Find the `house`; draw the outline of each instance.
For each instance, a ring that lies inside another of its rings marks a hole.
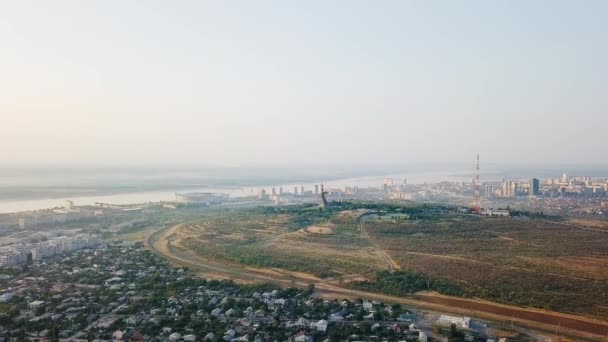
[[[368,311],[373,309],[373,305],[372,303],[368,301],[364,301],[362,305],[364,309]]]
[[[441,315],[437,321],[437,324],[449,326],[453,324],[457,326],[458,327],[469,328],[470,322],[470,318],[468,317],[461,317],[446,315]]]
[[[401,313],[397,319],[397,321],[407,323],[412,323],[414,320],[414,316],[408,313],[403,313],[402,315]]]
[[[237,320],[237,323],[245,327],[247,327],[251,326],[251,321],[246,317]]]
[[[331,322],[335,322],[342,321],[344,320],[344,317],[339,313],[333,313],[332,315],[331,313],[328,320]]]
[[[107,329],[111,326],[116,322],[117,318],[111,317],[105,317],[96,322],[96,327],[97,327],[101,329]]]
[[[235,315],[236,311],[232,309],[230,309],[226,311],[225,314],[226,316],[230,317],[234,315]]]
[[[211,314],[213,316],[218,317],[222,314],[222,310],[221,308],[217,308],[213,310],[212,309]]]
[[[149,319],[149,322],[155,325],[159,325],[162,321],[162,319],[158,317],[153,317]]]
[[[129,310],[129,306],[125,304],[121,304],[123,305],[119,305],[113,312],[118,313],[125,312]]]
[[[0,295],[0,302],[4,302],[4,303],[8,302],[13,298],[14,294],[10,292],[3,293],[5,294]]]
[[[196,336],[192,334],[187,335],[183,336],[183,340],[187,342],[195,342],[196,340]]]
[[[143,341],[145,337],[144,336],[139,330],[135,330],[137,331],[134,331],[130,338],[131,341]]]
[[[309,321],[302,317],[301,317],[293,324],[300,327],[304,327],[309,325],[310,324]]]
[[[124,339],[122,338],[125,337],[126,331],[116,330],[112,335],[113,339],[116,340],[120,341]]]
[[[228,337],[232,338],[236,335],[236,331],[232,329],[230,329],[226,331],[225,336],[230,336]]]
[[[182,337],[182,335],[180,333],[176,332],[169,335],[169,340],[172,341],[177,341],[181,339]]]
[[[311,339],[308,338],[310,337],[306,335],[305,332],[302,332],[295,336],[294,335],[293,341],[296,342],[307,342]]]
[[[321,319],[323,320],[319,320],[315,325],[316,327],[316,330],[322,332],[326,332],[328,324],[328,322],[329,321]]]
[[[43,301],[38,300],[36,301],[30,302],[28,306],[30,310],[36,310],[44,305],[46,303]]]
[[[213,341],[215,337],[215,334],[212,332],[208,333],[204,338],[203,341]]]
[[[126,319],[125,318],[125,323],[128,325],[133,326],[137,324],[137,318],[133,316],[131,316]]]
[[[108,286],[112,284],[117,283],[123,280],[119,277],[112,277],[114,278],[110,278],[105,281],[105,285]]]

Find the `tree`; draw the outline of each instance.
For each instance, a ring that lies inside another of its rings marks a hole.
[[[306,298],[307,297],[313,294],[315,287],[315,285],[311,283],[311,284],[308,285],[306,291],[305,290],[303,294]]]
[[[450,330],[448,332],[448,342],[460,342],[464,341],[464,334],[458,330],[457,329],[455,324],[451,324],[450,326]]]

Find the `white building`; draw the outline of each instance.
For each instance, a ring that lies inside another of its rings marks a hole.
[[[46,303],[43,301],[38,300],[29,303],[28,306],[30,310],[36,310],[44,305]]]
[[[0,247],[0,266],[11,266],[26,263],[29,255],[31,254],[32,260],[37,260],[72,251],[91,247],[95,247],[101,244],[102,240],[95,236],[84,234],[81,234],[69,237],[61,237],[37,243],[24,243],[10,246]]]
[[[328,322],[329,321],[321,319],[323,320],[319,320],[315,325],[316,330],[322,332],[326,332],[328,326]]]
[[[1,295],[0,296],[0,302],[4,302],[5,303],[11,301],[14,296],[14,294],[10,292],[7,292]]]
[[[450,326],[450,325],[454,324],[458,327],[469,328],[470,321],[470,317],[461,317],[446,315],[441,315],[437,321],[437,324]]]

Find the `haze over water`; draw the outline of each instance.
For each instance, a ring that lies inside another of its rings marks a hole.
[[[373,176],[351,177],[327,180],[292,182],[269,184],[255,184],[244,186],[219,187],[215,186],[202,187],[192,186],[185,186],[157,191],[144,190],[113,193],[102,195],[89,195],[81,196],[75,193],[70,196],[59,197],[55,195],[51,198],[10,199],[6,198],[0,199],[0,213],[4,213],[51,208],[64,206],[65,200],[72,200],[77,205],[92,205],[96,202],[115,204],[132,204],[165,201],[175,201],[175,192],[217,192],[226,193],[233,197],[255,196],[260,189],[268,191],[273,187],[277,188],[282,187],[285,192],[292,192],[294,187],[303,187],[307,190],[312,190],[315,184],[324,183],[327,188],[342,189],[346,186],[371,187],[378,187],[382,185],[384,178],[390,177],[394,179],[397,184],[407,178],[408,183],[438,182],[443,180],[464,181],[471,179],[462,173],[452,173],[436,171],[405,174],[404,173]],[[71,191],[68,187],[64,191]]]

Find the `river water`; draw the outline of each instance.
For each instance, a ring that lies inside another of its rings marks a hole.
[[[9,199],[0,201],[0,213],[5,213],[61,207],[68,199],[73,201],[75,205],[92,205],[96,202],[115,204],[119,205],[167,201],[175,200],[175,190],[170,189],[159,191],[149,191],[87,196],[75,196],[67,198],[41,198],[13,200]],[[467,172],[424,172],[426,173],[398,174],[378,176],[372,176],[338,179],[323,182],[326,188],[342,189],[347,186],[357,186],[360,188],[381,187],[385,178],[393,178],[396,184],[401,184],[406,176],[408,184],[432,183],[442,181],[470,181],[470,176],[464,176]],[[312,190],[315,184],[320,184],[322,181],[308,182],[257,186],[242,188],[233,187],[229,188],[202,188],[180,189],[179,192],[217,192],[226,193],[233,197],[255,196],[259,190],[264,189],[269,193],[271,188],[275,187],[277,192],[281,186],[284,192],[292,192],[294,187],[304,187],[305,191]]]

